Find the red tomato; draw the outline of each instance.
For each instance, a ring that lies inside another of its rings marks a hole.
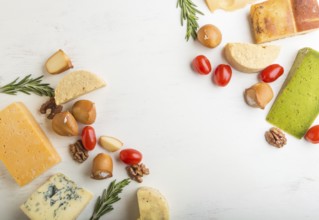
[[[319,125],[318,125],[311,127],[307,132],[305,136],[305,139],[310,142],[314,144],[318,144],[319,142]]]
[[[192,66],[194,70],[200,74],[206,75],[210,73],[211,71],[211,65],[209,60],[203,55],[200,55],[196,57],[195,58],[192,62]]]
[[[142,159],[142,154],[138,151],[134,149],[128,148],[130,149],[125,149],[120,152],[120,159],[126,164],[132,165],[140,163]]]
[[[223,86],[222,87],[226,86],[229,82],[232,76],[232,70],[230,66],[226,64],[219,64],[215,70],[213,77],[214,82],[219,86]]]
[[[260,77],[263,82],[269,83],[274,81],[280,77],[283,73],[284,72],[284,68],[278,64],[273,64],[267,67],[260,73]]]
[[[82,141],[83,145],[86,150],[90,151],[94,149],[96,144],[96,137],[94,128],[90,126],[85,126],[82,131]]]

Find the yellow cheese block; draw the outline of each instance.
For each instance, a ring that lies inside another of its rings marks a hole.
[[[23,103],[19,102],[15,102],[8,106],[0,112],[0,129],[1,133],[0,138],[0,158],[12,176],[19,185],[22,186],[30,182],[34,179],[53,166],[61,161],[60,157],[32,115]]]

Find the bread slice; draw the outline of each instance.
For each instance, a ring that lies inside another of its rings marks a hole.
[[[280,47],[272,45],[260,45],[245,43],[228,43],[224,49],[224,54],[226,59],[231,66],[237,70],[241,72],[247,73],[251,73],[258,72],[265,68],[269,65],[273,63],[277,57],[280,51]]]
[[[106,85],[105,82],[96,75],[87,71],[75,71],[64,76],[58,84],[55,90],[55,100],[57,105],[59,105],[67,102],[80,96],[95,90],[102,87]]]
[[[262,43],[271,41],[300,34],[306,33],[315,29],[319,29],[319,8],[317,0],[269,0],[264,2],[252,5],[250,10],[250,14],[252,25],[252,30],[256,43]]]

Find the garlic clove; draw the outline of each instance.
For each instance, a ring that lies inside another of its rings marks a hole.
[[[123,143],[119,140],[116,138],[108,136],[101,136],[99,139],[99,144],[105,149],[111,152],[114,152],[119,150],[123,145]]]
[[[251,87],[245,90],[244,97],[247,104],[252,107],[264,109],[268,103],[272,100],[273,96],[274,96],[272,88],[269,85],[269,84],[262,82],[254,84],[252,87]]]

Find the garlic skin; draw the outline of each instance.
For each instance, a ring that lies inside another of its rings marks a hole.
[[[269,85],[269,84],[262,82],[255,84],[249,88],[245,90],[244,95],[245,100],[248,105],[255,108],[259,108],[264,109],[266,106],[272,99],[274,95],[272,88]]]

